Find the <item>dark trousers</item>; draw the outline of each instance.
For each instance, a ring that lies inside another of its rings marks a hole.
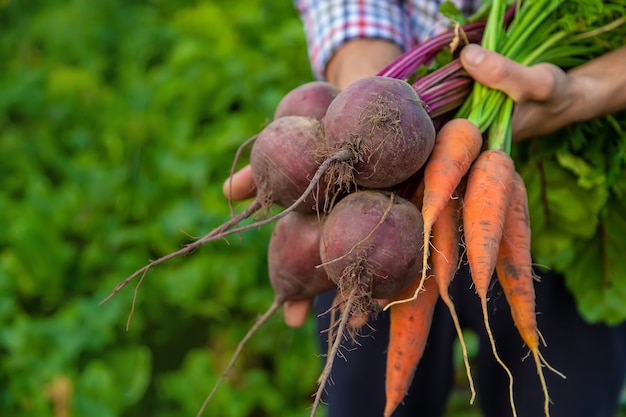
[[[579,316],[571,296],[564,287],[562,277],[547,273],[536,286],[537,318],[539,329],[548,346],[541,346],[541,352],[549,364],[567,376],[565,380],[544,367],[551,402],[551,417],[612,417],[616,415],[626,371],[626,323],[619,326],[589,325]],[[343,357],[336,358],[324,400],[328,405],[328,417],[382,417],[384,405],[385,357],[388,340],[389,322],[387,314],[383,312],[364,329],[356,344],[346,341],[342,350]],[[453,383],[453,343],[457,336],[447,307],[440,301],[437,305],[426,349],[414,376],[413,383],[403,403],[392,417],[439,417],[443,415]],[[469,360],[477,392],[476,407],[480,407],[485,417],[506,417],[512,415],[509,402],[508,378],[500,366],[495,362],[485,330],[479,300],[472,287],[468,271],[464,267],[455,278],[450,289],[462,326],[475,332],[480,342],[479,353]],[[499,355],[512,372],[514,379],[514,400],[519,417],[543,417],[544,398],[535,366],[512,321],[509,308],[499,283],[495,280],[489,295],[490,322]],[[334,294],[330,292],[319,297],[316,306],[319,330],[326,330],[329,324],[328,313]],[[327,352],[326,332],[320,332],[320,346],[323,352]]]

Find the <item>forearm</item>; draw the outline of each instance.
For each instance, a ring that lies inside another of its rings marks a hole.
[[[516,141],[550,133],[570,125],[614,113],[626,109],[626,46],[592,60],[565,73],[553,66],[542,64],[529,68],[528,73],[538,77],[544,77],[544,81],[537,81],[534,88],[532,82],[524,82],[521,78],[519,83],[522,93],[518,93],[516,87],[512,92],[502,89],[513,96],[518,95],[513,122],[513,136]],[[524,89],[533,90],[523,94]]]
[[[503,91],[515,101],[515,108],[513,116],[513,140],[516,141],[548,134],[575,123],[589,120],[626,109],[626,46],[598,57],[582,65],[571,70],[567,73],[552,64],[542,63],[529,67],[510,60],[498,54],[473,45],[468,45],[462,50],[461,57],[464,67],[475,80],[491,88]]]
[[[626,46],[624,46],[571,70],[569,74],[575,81],[578,98],[568,110],[568,119],[574,122],[582,120],[588,120],[617,112],[626,109]]]
[[[375,75],[402,54],[401,48],[396,44],[387,40],[375,39],[354,39],[339,47],[329,61],[326,67],[325,74],[326,79],[341,89],[343,89],[355,81],[363,77]]]
[[[314,74],[319,79],[327,79],[343,88],[356,79],[375,74],[389,63],[403,50],[410,48],[416,41],[415,34],[410,30],[408,17],[401,1],[362,0],[351,2],[339,0],[295,0],[296,8],[304,24],[309,56]],[[344,74],[353,74],[344,79]],[[390,54],[391,49],[396,52]]]

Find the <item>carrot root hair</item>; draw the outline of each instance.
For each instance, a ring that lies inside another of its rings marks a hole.
[[[431,269],[438,288],[440,297],[447,306],[454,325],[461,348],[465,368],[471,394],[470,405],[474,402],[476,393],[470,367],[466,344],[454,303],[449,293],[449,287],[458,269],[460,256],[460,247],[462,224],[460,212],[460,198],[464,189],[464,183],[462,182],[446,204],[435,222],[432,229],[433,236],[431,241],[433,248],[430,258]]]
[[[503,234],[498,251],[496,266],[497,274],[511,311],[511,315],[520,335],[532,354],[544,396],[544,414],[548,417],[550,401],[548,390],[543,371],[544,366],[563,378],[564,375],[549,365],[539,350],[540,342],[545,345],[545,341],[538,329],[535,308],[535,290],[534,285],[535,277],[532,266],[531,245],[531,232],[526,189],[522,178],[516,171],[513,176],[509,204],[504,222]]]
[[[516,405],[515,407],[513,386],[514,380],[513,376],[510,370],[502,360],[497,352],[496,346],[495,339],[492,333],[490,325],[488,320],[487,301],[486,297],[485,299],[481,299],[481,304],[485,328],[488,336],[494,357],[496,361],[503,369],[507,375],[509,381],[509,385],[508,389],[509,393],[509,401],[513,417],[517,417]]]

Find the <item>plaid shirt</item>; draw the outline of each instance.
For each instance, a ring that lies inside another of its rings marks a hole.
[[[308,45],[308,52],[314,74],[319,79],[323,79],[324,68],[336,49],[349,40],[357,38],[375,38],[393,41],[406,50],[429,35],[440,30],[445,20],[438,12],[441,0],[296,0],[295,5],[303,21]],[[452,0],[466,15],[478,9],[480,0]]]

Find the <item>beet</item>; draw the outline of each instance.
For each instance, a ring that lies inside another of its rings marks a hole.
[[[313,81],[301,85],[288,92],[280,101],[275,111],[274,119],[290,115],[311,117],[320,120],[323,118],[329,105],[339,93],[341,91],[331,83],[324,81]]]
[[[388,188],[403,182],[421,168],[433,149],[435,137],[434,125],[416,91],[406,81],[380,76],[371,76],[356,81],[340,93],[330,104],[323,122],[323,126],[327,143],[331,149],[350,149],[356,154],[352,162],[354,182],[362,187],[375,188]]]
[[[251,151],[250,160],[257,192],[257,198],[261,200],[261,205],[268,206],[274,203],[284,207],[289,207],[303,194],[320,165],[320,150],[324,145],[324,138],[320,122],[316,119],[302,116],[284,116],[269,123],[258,135]],[[327,188],[322,181],[317,188],[317,192],[307,197],[305,201],[293,209],[297,211],[308,212],[316,211],[319,207],[317,203],[323,199]]]
[[[421,271],[422,244],[419,240],[423,233],[423,222],[420,210],[407,200],[394,195],[391,203],[392,194],[375,190],[366,190],[350,194],[337,203],[327,217],[322,230],[321,257],[330,278],[347,294],[353,286],[361,286],[363,292],[368,294],[373,298],[384,299],[393,297],[405,288]]]
[[[320,244],[321,227],[320,219],[315,215],[292,212],[278,221],[275,226],[268,246],[268,264],[269,278],[278,301],[282,302],[313,297],[334,287],[334,282],[330,280],[324,268],[320,267],[322,263],[319,250]]]
[[[324,223],[320,245],[321,258],[330,278],[337,284],[342,304],[335,306],[341,313],[335,335],[328,336],[330,340],[334,339],[323,371],[319,379],[319,385],[312,408],[311,416],[315,415],[325,384],[329,377],[333,362],[345,337],[344,332],[359,323],[363,324],[365,315],[378,307],[373,298],[390,298],[397,295],[420,275],[422,263],[423,220],[420,211],[410,202],[392,193],[375,190],[366,190],[352,193],[345,197],[332,208]]]

